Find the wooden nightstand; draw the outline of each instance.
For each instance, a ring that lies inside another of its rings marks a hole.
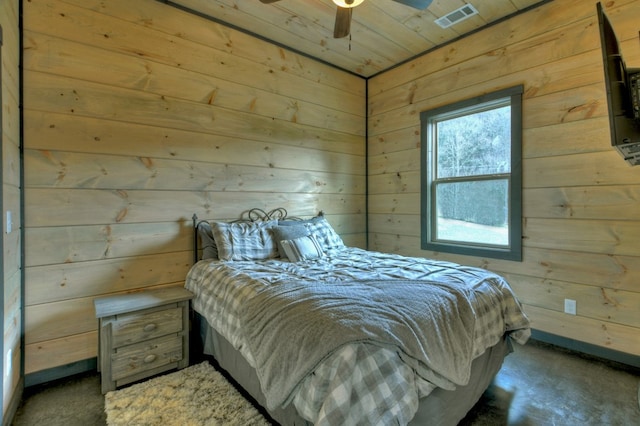
[[[96,316],[99,320],[99,335],[98,368],[101,373],[102,393],[114,390],[119,386],[143,379],[171,369],[188,367],[189,361],[189,300],[194,296],[191,292],[181,287],[170,287],[154,290],[148,290],[134,293],[98,298],[94,300]]]

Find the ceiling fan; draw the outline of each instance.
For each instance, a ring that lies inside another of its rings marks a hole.
[[[337,6],[337,10],[334,28],[334,38],[341,38],[349,35],[352,13],[353,8],[361,4],[365,0],[332,0]],[[433,0],[391,0],[420,10],[426,9],[431,4]],[[280,0],[259,0],[263,3],[267,4],[276,2]]]

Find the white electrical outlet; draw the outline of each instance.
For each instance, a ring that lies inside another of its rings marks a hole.
[[[577,311],[577,304],[576,300],[569,299],[565,299],[564,302],[564,312],[568,314],[575,315],[576,315]]]

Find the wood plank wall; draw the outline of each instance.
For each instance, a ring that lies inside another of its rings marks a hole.
[[[232,219],[253,206],[268,209],[283,206],[293,215],[313,215],[322,209],[348,245],[365,245],[365,88],[364,80],[154,0],[32,0],[24,3],[24,33],[25,281],[26,375],[97,356],[97,333],[92,300],[98,296],[156,286],[181,285],[191,264],[191,214],[208,219]]]
[[[21,274],[20,253],[21,249],[20,232],[20,156],[19,152],[20,136],[19,87],[20,76],[19,67],[19,0],[0,1],[0,23],[3,33],[1,66],[2,80],[1,130],[2,134],[2,220],[3,244],[2,251],[3,273],[2,279],[4,296],[3,312],[4,318],[2,366],[3,398],[3,414],[2,418],[6,418],[8,407],[17,391],[20,378],[21,344]],[[12,212],[12,232],[7,233],[6,211]]]
[[[604,80],[595,0],[564,0],[552,2],[430,53],[369,80],[368,120],[370,249],[437,258],[488,268],[506,276],[523,302],[535,329],[632,355],[640,354],[640,167],[629,167],[610,146]],[[524,233],[523,262],[515,262],[476,258],[421,251],[420,246],[420,111],[521,83],[525,86],[523,110]],[[640,68],[640,1],[605,2],[606,10],[620,39],[627,66]],[[577,316],[565,314],[563,309],[564,298],[577,300]]]

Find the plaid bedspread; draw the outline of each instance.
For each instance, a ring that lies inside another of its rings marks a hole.
[[[348,248],[329,252],[324,258],[295,263],[273,259],[258,262],[250,261],[221,262],[217,261],[199,261],[189,272],[185,286],[195,294],[193,307],[255,367],[255,358],[249,349],[238,314],[239,308],[264,287],[288,281],[338,283],[364,279],[370,280],[405,279],[453,282],[466,285],[472,290],[471,304],[476,318],[473,334],[473,359],[495,344],[507,333],[518,343],[524,344],[530,335],[529,324],[511,290],[503,278],[486,270],[444,262]],[[436,386],[415,375],[414,370],[404,363],[397,352],[385,347],[365,344],[345,345],[324,361],[298,385],[291,401],[301,416],[317,425],[353,424],[382,425],[408,423],[417,411],[419,398],[428,395]]]

